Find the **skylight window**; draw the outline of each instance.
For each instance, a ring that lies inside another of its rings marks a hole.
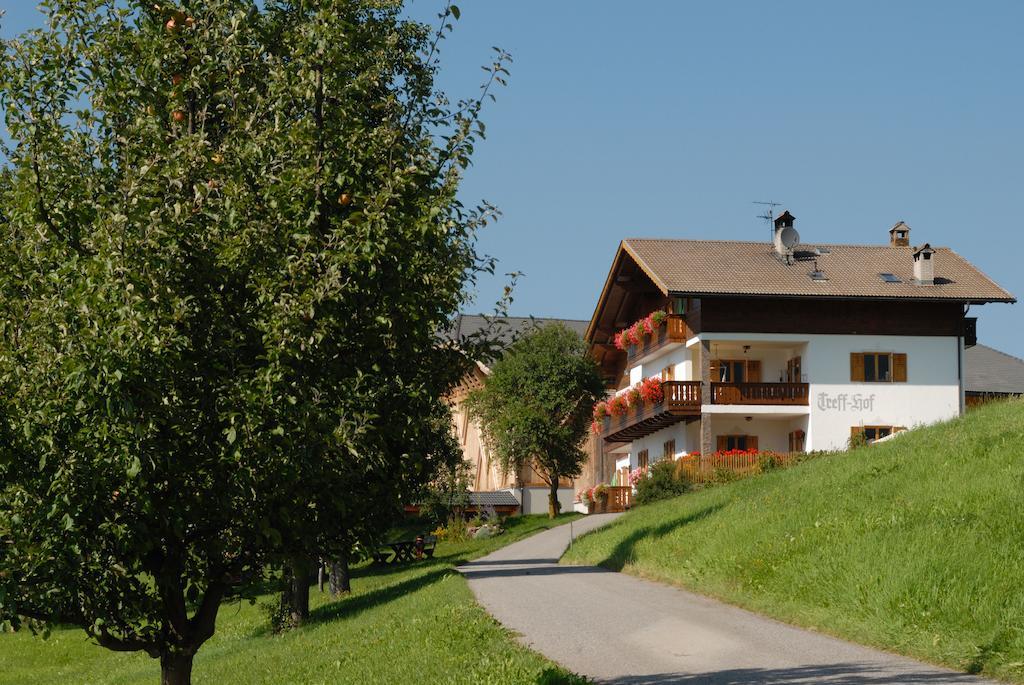
[[[812,280],[817,281],[827,281],[828,279],[825,274],[825,273],[819,270],[816,270],[809,273]]]
[[[902,281],[900,278],[891,273],[880,273],[879,276],[884,282],[889,283],[901,283]]]

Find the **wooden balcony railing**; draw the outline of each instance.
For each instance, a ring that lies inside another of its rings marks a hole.
[[[627,363],[631,364],[637,359],[647,355],[661,348],[670,343],[685,343],[693,334],[688,330],[684,315],[669,314],[664,326],[660,327],[652,336],[647,337],[642,345],[630,345],[627,352]]]
[[[805,383],[711,383],[712,404],[755,405],[809,405],[809,386]]]
[[[604,419],[603,435],[607,441],[616,442],[633,440],[644,436],[685,419],[699,416],[701,401],[701,383],[697,381],[667,381],[662,384],[664,399],[658,403],[647,403],[640,407],[635,408],[620,416],[609,416]]]
[[[632,491],[632,486],[607,486],[608,496],[604,511],[610,513],[621,512],[625,511],[631,507]]]

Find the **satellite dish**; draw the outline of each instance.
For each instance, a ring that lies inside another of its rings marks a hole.
[[[791,227],[786,227],[781,231],[780,240],[781,244],[787,249],[791,249],[795,246],[799,244],[799,234],[795,228]]]

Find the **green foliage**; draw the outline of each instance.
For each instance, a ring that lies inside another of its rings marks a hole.
[[[532,466],[554,491],[560,477],[577,477],[587,456],[580,447],[587,433],[594,403],[603,395],[604,387],[598,370],[579,335],[558,323],[539,328],[517,340],[493,366],[483,388],[473,392],[466,401],[470,411],[480,421],[484,439],[491,453],[506,472],[517,472],[526,465]]]
[[[670,459],[663,459],[651,465],[646,477],[641,477],[636,486],[637,492],[635,500],[638,505],[642,505],[684,494],[691,489],[691,484],[679,473],[675,463]]]
[[[334,685],[362,685],[366,683],[448,683],[453,685],[489,683],[572,685],[587,683],[523,646],[476,603],[464,579],[453,568],[460,561],[475,558],[572,518],[567,516],[551,521],[540,515],[508,518],[506,534],[491,539],[439,543],[433,560],[386,568],[363,565],[353,569],[352,594],[334,601],[328,593],[313,592],[311,619],[303,628],[278,635],[271,633],[262,605],[279,607],[276,596],[264,595],[256,606],[244,604],[227,608],[218,619],[218,632],[195,659],[195,681],[220,685],[277,685],[295,683],[330,683]],[[143,655],[110,652],[89,643],[76,631],[58,626],[49,641],[34,639],[29,635],[0,633],[1,683],[23,685],[147,685],[159,676],[157,665]]]
[[[434,86],[438,32],[403,18],[401,2],[384,0],[287,1],[212,0],[160,6],[140,1],[48,0],[46,27],[0,45],[0,103],[13,144],[2,149],[9,163],[0,175],[0,599],[0,618],[18,626],[36,620],[78,624],[104,646],[143,651],[181,668],[211,635],[222,598],[253,593],[267,563],[348,549],[371,535],[451,459],[447,409],[437,400],[460,378],[471,341],[445,345],[439,335],[465,301],[465,286],[492,264],[474,252],[475,232],[495,214],[491,206],[463,207],[455,195],[482,126],[477,119],[484,96],[452,105]],[[501,54],[489,71],[493,83],[505,72]]]
[[[863,447],[865,447],[869,444],[866,435],[862,430],[851,434],[847,441],[848,450],[854,450]]]
[[[452,520],[456,511],[463,508],[469,504],[469,495],[471,484],[471,465],[462,458],[461,450],[457,450],[456,458],[438,476],[427,488],[420,502],[421,515],[433,524],[444,526]],[[454,443],[454,437],[449,430],[448,436]]]
[[[965,417],[906,433],[898,439],[849,452],[821,455],[796,466],[633,510],[607,528],[578,539],[567,557],[576,563],[597,563],[674,583],[791,622],[952,667],[1024,683],[1024,593],[1024,538],[1021,534],[1021,485],[1024,481],[1024,401],[1013,401],[971,410]]]

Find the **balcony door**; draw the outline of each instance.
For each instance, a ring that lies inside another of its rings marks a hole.
[[[710,378],[711,382],[734,383],[742,383],[746,382],[755,383],[761,382],[761,361],[750,359],[716,359],[711,362],[711,369]]]

